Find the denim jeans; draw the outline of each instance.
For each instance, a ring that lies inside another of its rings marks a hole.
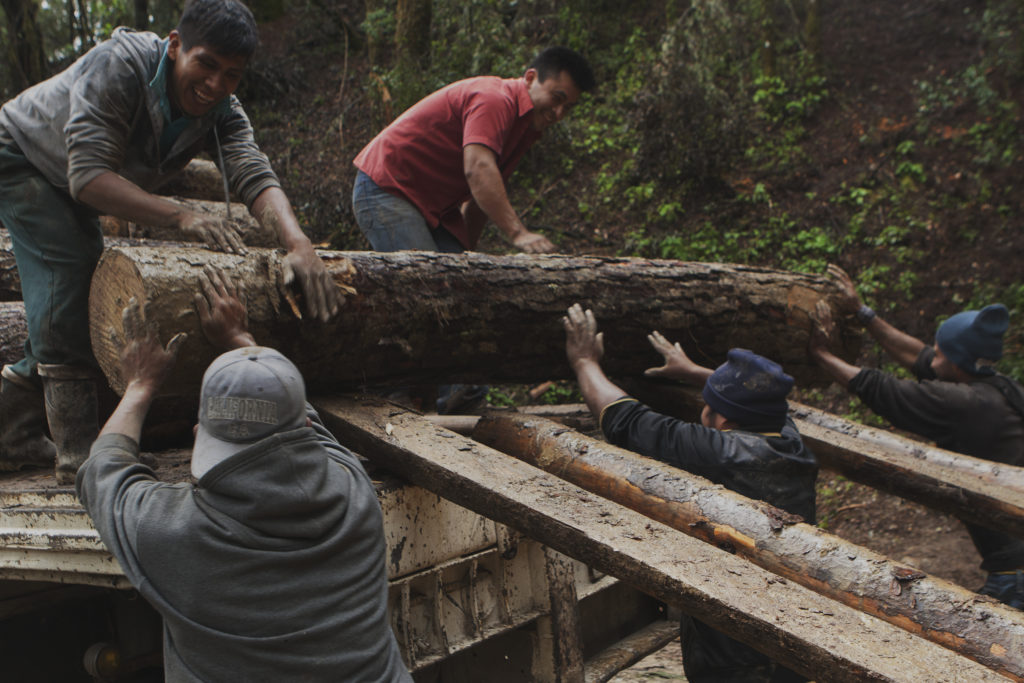
[[[1024,570],[1018,570],[1011,574],[1002,574],[990,573],[984,585],[978,592],[983,595],[991,596],[1012,607],[1024,610]]]
[[[91,277],[103,249],[103,239],[96,213],[51,184],[24,156],[18,147],[12,144],[0,150],[0,220],[11,236],[26,312],[28,335],[24,348],[25,357],[10,368],[23,378],[31,378],[38,363],[96,367],[91,347],[88,318],[88,301]]]
[[[391,252],[401,250],[420,250],[453,253],[460,253],[465,250],[455,237],[442,227],[431,230],[417,207],[408,201],[384,190],[362,171],[358,171],[353,190],[352,201],[357,224],[376,252]]]

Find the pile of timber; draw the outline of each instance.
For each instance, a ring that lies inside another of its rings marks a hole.
[[[673,469],[654,485],[662,492],[689,488],[679,502],[654,496],[650,507],[667,509],[660,515],[674,519],[672,525],[633,510],[641,480],[655,473],[649,468],[631,479],[624,471],[611,471],[609,490],[598,494],[558,477],[528,463],[533,462],[571,479],[570,469],[593,474],[595,460],[607,467],[611,447],[589,441],[560,425],[542,425],[537,418],[489,418],[478,427],[477,437],[500,441],[521,462],[496,449],[444,429],[405,408],[374,399],[323,398],[313,403],[340,441],[413,482],[481,514],[515,528],[553,548],[616,577],[746,643],[801,673],[820,681],[965,681],[1024,680],[1024,614],[796,523],[785,514]],[[578,616],[562,615],[555,638],[572,638],[579,625]],[[612,488],[635,502],[625,507],[604,497]],[[732,553],[690,536],[726,542]],[[773,567],[771,572],[745,559],[757,556]],[[618,452],[626,466],[639,456]],[[593,450],[595,459],[571,464]],[[729,507],[736,513],[722,519]]]

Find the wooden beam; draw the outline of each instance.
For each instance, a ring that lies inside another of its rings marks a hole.
[[[790,402],[791,413],[805,442],[816,455],[821,466],[839,473],[850,479],[991,529],[1024,538],[1024,469],[947,451],[925,443],[861,425],[795,402]],[[624,382],[629,393],[659,412],[693,420],[703,400],[693,390],[641,381]]]
[[[679,637],[679,620],[671,621],[657,621],[624,638],[586,661],[586,683],[604,683],[623,670],[632,666],[653,653],[667,646]]]
[[[383,401],[331,398],[313,401],[322,417],[341,442],[412,481],[478,513],[514,527],[548,546],[619,578],[754,647],[791,668],[821,681],[991,681],[1006,680],[988,668],[896,627],[817,594],[725,552],[471,440],[435,427],[421,416]]]
[[[498,415],[481,417],[472,438],[692,536],[722,546],[776,574],[954,650],[1017,680],[1024,680],[1024,612],[922,572],[826,532],[764,502],[752,500],[685,471],[577,433],[556,422],[536,417]]]

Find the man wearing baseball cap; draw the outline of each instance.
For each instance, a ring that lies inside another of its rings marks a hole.
[[[730,349],[726,362],[714,370],[695,364],[677,344],[672,344],[656,331],[647,337],[666,362],[663,366],[646,370],[647,375],[702,385],[705,404],[699,425],[657,413],[628,395],[608,379],[600,365],[604,344],[592,312],[575,303],[563,319],[567,335],[567,357],[575,373],[584,398],[610,443],[667,463],[706,478],[750,498],[763,500],[815,524],[815,501],[816,459],[803,443],[793,421],[787,416],[788,406],[786,399],[794,380],[772,361],[745,349]],[[680,632],[685,675],[692,683],[735,681],[775,683],[807,680],[752,648],[717,631],[692,616],[683,615]]]
[[[840,312],[855,315],[887,353],[914,374],[917,380],[901,379],[877,369],[861,368],[847,363],[828,350],[834,327],[829,307],[822,302],[817,307],[818,328],[811,340],[808,354],[838,382],[857,395],[867,406],[896,426],[934,441],[940,448],[1015,466],[1024,466],[1024,391],[1018,383],[996,372],[994,366],[1002,356],[1003,337],[1009,326],[1009,311],[998,303],[954,315],[939,326],[933,347],[885,322],[863,303],[847,273],[833,264],[828,271],[843,293]],[[965,525],[983,561],[981,567],[989,576],[979,592],[1024,610],[1024,540],[972,524]]]
[[[358,459],[333,438],[306,400],[303,380],[297,368],[277,350],[258,346],[246,327],[245,309],[228,277],[210,268],[201,277],[203,293],[195,298],[204,333],[216,347],[229,349],[205,371],[191,470],[198,483],[162,484],[138,458],[142,425],[150,404],[173,365],[183,334],[163,347],[134,299],[124,313],[125,344],[121,359],[127,384],[124,395],[77,475],[76,488],[101,537],[133,585],[164,618],[164,670],[167,681],[299,680],[306,681],[410,681],[388,621],[382,515],[373,485]]]

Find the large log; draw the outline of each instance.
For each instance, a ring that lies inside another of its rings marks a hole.
[[[838,472],[853,480],[993,530],[1024,538],[1024,469],[952,452],[852,422],[796,402],[790,402],[790,409],[798,429],[822,467]],[[626,383],[630,393],[660,412],[691,420],[698,415],[702,400],[696,393],[682,388],[639,381]]]
[[[700,619],[761,651],[797,671],[821,681],[1006,681],[1004,677],[977,663],[876,618],[826,598],[739,558],[476,442],[433,426],[421,416],[383,402],[333,398],[313,401],[327,425],[341,442],[423,487],[476,512],[517,529],[560,552],[584,562]]]
[[[24,357],[24,343],[27,338],[27,331],[24,306],[21,302],[0,302],[0,365],[15,363]]]
[[[328,325],[311,320],[298,322],[280,291],[281,256],[276,252],[254,249],[244,257],[191,249],[116,249],[107,250],[96,270],[91,291],[90,308],[94,352],[115,389],[123,386],[117,376],[117,348],[111,344],[108,328],[120,329],[121,310],[130,296],[149,301],[163,338],[182,330],[191,334],[168,391],[194,392],[205,367],[215,354],[202,337],[192,305],[199,272],[207,262],[226,268],[239,279],[248,299],[250,325],[258,339],[293,358],[312,385],[336,390],[370,383],[523,382],[570,376],[561,319],[569,305],[578,301],[594,307],[605,333],[609,372],[634,375],[660,360],[645,338],[652,328],[685,342],[696,359],[718,364],[731,346],[752,347],[782,363],[791,373],[808,383],[825,379],[804,353],[810,327],[808,315],[818,299],[836,292],[824,277],[744,266],[636,259],[522,255],[446,254],[427,252],[320,252],[336,282],[354,290],[341,313]],[[847,355],[854,353],[858,337],[854,336]]]
[[[776,574],[954,650],[1017,680],[1024,680],[1024,612],[899,563],[805,523],[794,523],[794,516],[765,503],[752,500],[682,470],[581,435],[556,422],[537,417],[498,415],[481,417],[472,438],[695,537],[722,546]]]
[[[106,215],[101,222],[106,236],[167,241],[180,243],[189,242],[178,228],[136,223]],[[236,223],[245,246],[275,248],[280,246],[277,234],[271,231],[265,231],[247,209],[244,204],[232,203],[231,210],[231,220]],[[224,219],[228,218],[227,209],[222,199],[218,201],[180,197],[165,197],[166,200],[179,205],[192,212]]]
[[[217,167],[212,161],[197,159],[192,159],[184,169],[157,189],[158,194],[224,202],[224,191],[222,175]]]

